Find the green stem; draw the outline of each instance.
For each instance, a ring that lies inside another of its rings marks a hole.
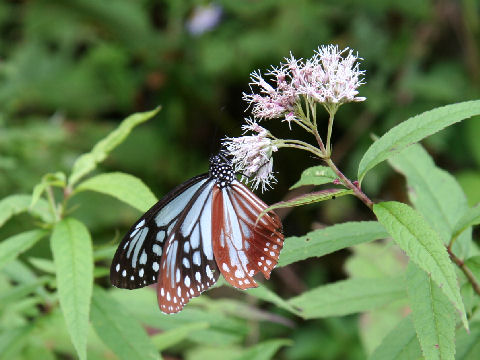
[[[278,148],[285,147],[291,147],[308,151],[312,153],[320,158],[323,158],[323,155],[318,149],[311,145],[302,141],[296,140],[285,140],[281,142],[283,143],[277,144]]]
[[[328,130],[327,135],[326,146],[327,156],[330,157],[331,155],[332,150],[331,149],[331,138],[333,125],[334,117],[335,112],[329,112]]]
[[[46,189],[47,196],[50,209],[53,215],[56,222],[60,221],[60,216],[59,218],[58,210],[56,205],[54,196],[53,191],[51,186],[48,186]]]

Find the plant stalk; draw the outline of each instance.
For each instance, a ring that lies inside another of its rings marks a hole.
[[[447,251],[450,257],[455,264],[460,268],[467,278],[468,280],[471,284],[475,292],[479,295],[480,295],[480,285],[477,281],[477,280],[471,271],[468,267],[464,262],[464,261],[457,257],[452,251],[449,247],[447,247]]]

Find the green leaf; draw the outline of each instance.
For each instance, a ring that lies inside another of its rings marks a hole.
[[[422,351],[426,359],[454,359],[455,351],[455,321],[453,305],[445,295],[426,273],[412,262],[410,262],[407,268],[406,278],[407,280],[407,288],[413,320],[418,338],[421,345]]]
[[[198,299],[194,299],[180,312],[174,316],[163,314],[159,311],[156,299],[156,293],[149,288],[143,288],[135,291],[134,297],[131,292],[120,289],[115,289],[109,292],[109,295],[115,298],[123,307],[128,308],[131,314],[139,321],[153,328],[164,330],[169,330],[177,328],[178,326],[201,322],[208,322],[210,326],[206,329],[193,332],[189,335],[189,339],[203,345],[208,344],[217,346],[241,342],[249,331],[245,322],[232,316],[227,316],[216,308],[195,307],[196,300],[203,300],[202,298],[209,298],[204,294]]]
[[[290,312],[297,315],[300,315],[299,312],[286,301],[280,297],[274,292],[270,290],[260,283],[259,286],[255,288],[251,288],[247,290],[247,294],[253,296],[257,298],[274,304],[281,308]]]
[[[471,226],[478,225],[480,224],[480,204],[477,204],[476,206],[467,210],[463,215],[457,222],[454,228],[452,238],[456,238],[464,231]]]
[[[5,360],[16,359],[18,354],[23,347],[27,340],[33,329],[33,325],[27,325],[19,327],[13,328],[8,329],[8,331],[3,331],[0,335],[0,360]]]
[[[55,274],[56,270],[54,262],[51,260],[43,258],[34,258],[30,257],[28,260],[33,266],[39,270],[48,274]]]
[[[347,247],[362,243],[385,238],[389,235],[381,224],[375,221],[363,222],[348,222],[327,227],[323,229],[313,231],[301,237],[290,237],[285,239],[284,246],[281,252],[278,266],[285,266],[292,263],[312,257],[319,257]]]
[[[437,233],[433,230],[418,212],[405,204],[397,202],[384,202],[374,205],[373,210],[381,224],[382,223],[398,245],[405,251],[412,261],[429,274],[434,282],[441,288],[443,292],[454,305],[459,312],[464,326],[468,328],[465,311],[455,273],[454,267],[450,260],[445,247]]]
[[[336,198],[341,196],[353,194],[353,190],[341,189],[328,189],[320,191],[304,194],[294,198],[284,201],[279,202],[272,205],[266,209],[260,214],[258,218],[260,218],[270,211],[280,208],[299,206],[305,205],[328,200]]]
[[[14,287],[10,290],[0,293],[0,305],[3,306],[23,300],[25,300],[25,297],[29,294],[36,291],[38,287],[42,286],[50,280],[46,277],[42,277],[33,282],[26,284],[21,284]]]
[[[117,172],[115,173],[107,173],[95,176],[83,182],[77,186],[75,192],[90,190],[112,196],[128,204],[142,212],[145,212],[157,202],[158,200],[148,187],[139,179],[131,175]]]
[[[42,238],[46,236],[46,232],[42,230],[33,230],[29,231],[15,235],[7,239],[0,242],[0,270],[7,264],[18,257],[22,253],[28,250]]]
[[[97,334],[102,340],[120,359],[135,360],[159,359],[160,357],[152,342],[141,325],[113,298],[109,294],[99,287],[94,288],[92,303],[92,323]]]
[[[276,339],[274,340],[265,341],[249,348],[242,352],[242,354],[234,358],[236,360],[268,360],[272,359],[277,351],[283,346],[290,346],[293,344],[293,340],[283,339]]]
[[[421,212],[425,218],[433,228],[442,238],[444,243],[448,244],[452,236],[454,227],[459,219],[468,209],[468,203],[465,194],[456,180],[452,175],[436,166],[433,160],[430,156],[420,145],[416,144],[402,151],[401,153],[390,159],[390,162],[396,170],[404,174],[407,180],[407,186],[409,198],[416,209]],[[459,256],[467,256],[469,251],[471,240],[471,234],[466,232],[461,238],[455,247],[454,252]]]
[[[302,309],[301,315],[306,319],[327,317],[330,316],[339,316],[361,312],[379,307],[389,303],[395,300],[401,299],[406,297],[404,277],[385,277],[387,278],[367,279],[362,279],[358,278],[345,280],[315,288],[289,300],[290,304]]]
[[[51,237],[51,246],[56,269],[57,286],[60,304],[70,336],[80,359],[86,359],[87,338],[89,318],[89,312],[92,292],[93,276],[93,252],[90,234],[84,224],[72,218],[67,218],[56,224]]]
[[[200,330],[207,329],[210,325],[206,322],[199,322],[197,323],[193,323],[177,327],[177,328],[158,334],[154,335],[151,339],[151,341],[157,350],[161,351],[166,349],[184,340],[193,332]]]
[[[420,346],[415,331],[414,326],[410,318],[411,317],[406,317],[384,338],[382,342],[375,350],[369,359],[372,360],[414,360],[423,358],[422,355]]]
[[[299,181],[289,188],[290,190],[306,185],[321,185],[332,182],[338,178],[331,168],[326,166],[315,166],[304,170]]]
[[[40,198],[44,191],[50,186],[65,187],[66,185],[66,175],[62,172],[55,173],[48,173],[42,177],[41,182],[35,186],[33,190],[31,202],[30,207],[34,206]]]
[[[348,257],[344,265],[344,270],[350,277],[365,278],[373,278],[389,276],[395,276],[405,271],[405,256],[402,250],[396,246],[392,246],[394,241],[386,241],[384,242],[375,242],[359,244],[350,248],[352,255]],[[388,233],[384,237],[389,237]]]
[[[468,333],[461,327],[457,332],[457,343],[456,360],[477,360],[480,352],[480,322],[472,322],[470,328],[470,332]]]
[[[160,111],[160,107],[158,107],[154,110],[141,113],[136,113],[131,115],[127,118],[113,131],[103,139],[98,142],[93,148],[91,152],[81,155],[75,162],[68,182],[69,186],[73,186],[76,182],[96,168],[97,164],[105,160],[109,153],[120,144],[121,144],[130,133],[134,127],[148,120],[154,116]]]
[[[33,215],[40,218],[45,221],[50,222],[52,218],[48,211],[48,205],[45,200],[41,199],[31,210],[30,207],[32,197],[29,195],[19,194],[11,195],[1,200],[0,201],[0,228],[5,223],[12,217],[21,213],[25,212],[29,212]]]
[[[473,116],[480,114],[480,100],[476,100],[453,104],[431,110],[418,115],[403,122],[391,129],[379,139],[373,143],[364,155],[360,162],[358,172],[358,178],[360,183],[369,170],[381,162],[389,158],[411,144],[418,142],[426,137],[435,133],[446,127]]]

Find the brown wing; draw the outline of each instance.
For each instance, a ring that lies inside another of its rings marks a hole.
[[[245,289],[258,286],[252,277],[260,271],[268,279],[272,270],[276,266],[280,252],[283,246],[284,239],[281,222],[277,215],[273,212],[269,212],[257,222],[258,215],[268,207],[245,186],[238,181],[234,181],[231,186],[221,189],[216,185],[213,190],[213,197],[212,236],[213,250],[218,268],[228,282],[235,287]]]

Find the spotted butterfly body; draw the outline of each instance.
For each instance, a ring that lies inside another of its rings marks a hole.
[[[165,313],[178,313],[190,299],[199,295],[215,283],[221,273],[230,284],[237,288],[244,289],[258,286],[252,276],[260,272],[268,279],[277,262],[283,243],[282,225],[277,215],[270,211],[257,221],[258,215],[268,207],[244,185],[237,180],[231,164],[225,156],[220,154],[211,158],[209,173],[197,176],[176,187],[149,210],[134,224],[120,244],[113,259],[110,271],[110,278],[113,285],[120,288],[135,289],[157,283],[157,296],[160,310]]]

